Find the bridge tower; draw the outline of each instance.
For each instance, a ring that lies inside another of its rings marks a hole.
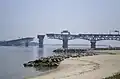
[[[43,44],[45,35],[37,35],[37,37],[39,40],[39,48],[43,48]]]

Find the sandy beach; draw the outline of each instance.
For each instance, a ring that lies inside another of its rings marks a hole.
[[[61,62],[60,66],[53,72],[40,76],[38,76],[34,78],[28,78],[31,79],[99,79],[109,76],[111,76],[113,73],[118,72],[120,71],[120,55],[97,55],[95,56],[90,56],[77,58],[73,58],[65,59],[65,60]]]

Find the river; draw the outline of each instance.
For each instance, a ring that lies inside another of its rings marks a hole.
[[[49,45],[45,45],[43,49],[41,49],[37,47],[34,46],[30,47],[17,47],[7,46],[9,47],[1,46],[0,49],[0,79],[24,79],[24,77],[26,77],[35,76],[40,74],[43,72],[37,71],[35,70],[37,69],[31,68],[25,68],[23,67],[23,63],[28,62],[28,61],[37,59],[37,58],[49,56],[53,54],[52,51],[57,48],[59,48],[62,46],[55,46]]]

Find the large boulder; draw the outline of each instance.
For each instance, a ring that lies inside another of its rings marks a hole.
[[[64,60],[64,57],[62,56],[51,56],[49,57],[43,57],[39,59],[34,61],[30,61],[27,63],[23,64],[25,68],[26,67],[51,67],[54,66],[52,67],[57,66],[61,63],[60,62]]]

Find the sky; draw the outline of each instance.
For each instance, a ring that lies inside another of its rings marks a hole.
[[[63,30],[67,30],[74,34],[85,33],[107,33],[111,30],[116,30],[114,29],[120,30],[120,4],[119,6],[120,0],[0,0],[0,40],[4,40],[15,39],[19,37],[37,37],[37,35],[40,34],[44,34],[53,32],[54,33],[59,33]],[[79,39],[75,40],[69,41],[69,43],[74,43],[79,44],[88,43],[90,42],[85,40]],[[59,40],[55,40],[47,39],[47,37],[45,37],[44,43],[63,43]],[[120,42],[118,41],[102,41],[98,43],[101,44],[120,44]],[[37,42],[37,38],[35,39]]]

